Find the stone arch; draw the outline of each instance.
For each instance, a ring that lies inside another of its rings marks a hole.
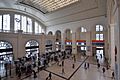
[[[59,30],[58,29],[55,33],[56,37],[56,41],[61,41],[61,31]]]
[[[70,29],[66,29],[65,32],[65,40],[72,40],[72,30]]]
[[[48,35],[53,35],[53,33],[54,32],[50,31],[49,30]]]

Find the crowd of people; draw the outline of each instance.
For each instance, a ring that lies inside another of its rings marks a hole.
[[[17,58],[19,59],[15,61],[15,68],[16,74],[20,79],[22,75],[31,75],[33,72],[35,79],[37,76],[36,77],[36,72],[38,72],[40,70],[44,69],[49,66],[50,66],[52,62],[57,63],[59,66],[59,62],[64,60],[65,58],[69,58],[70,55],[71,57],[71,53],[68,51],[58,51],[54,52],[50,52],[40,55],[37,57],[36,55],[27,57]],[[36,67],[37,69],[38,70],[35,69]]]

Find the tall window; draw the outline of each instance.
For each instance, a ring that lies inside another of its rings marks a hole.
[[[4,16],[3,14],[3,30],[10,30],[10,15],[9,14],[5,14]]]
[[[0,29],[3,30],[8,30],[6,31],[10,30],[10,15],[8,14],[3,14],[5,15],[0,15]]]
[[[96,33],[96,40],[101,40],[98,38],[100,38],[98,33],[97,35]]]
[[[35,23],[35,33],[41,33],[42,31],[42,29],[40,25],[36,22]]]
[[[104,40],[104,38],[103,34],[96,34],[96,40]]]
[[[2,30],[2,15],[0,15],[0,30]]]
[[[21,24],[21,18],[20,17],[22,16],[15,14],[14,24],[15,26],[14,30],[17,31],[17,30],[21,30],[21,29],[20,26],[21,28],[20,22]]]
[[[100,34],[100,40],[103,40],[104,37],[103,34]]]
[[[26,25],[27,19],[26,21],[26,16],[22,16],[22,28],[23,32],[26,32]]]
[[[27,18],[27,32],[32,32],[32,20],[29,18]]]
[[[103,26],[101,25],[96,25],[96,31],[103,31]]]

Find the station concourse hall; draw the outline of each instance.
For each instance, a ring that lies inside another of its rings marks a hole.
[[[120,0],[0,0],[0,80],[120,80],[120,51],[119,53],[120,47]]]

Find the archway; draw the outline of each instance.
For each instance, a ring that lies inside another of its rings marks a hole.
[[[26,56],[27,58],[34,57],[36,60],[38,58],[39,52],[39,43],[35,40],[29,40],[26,44],[25,46],[26,50]]]
[[[0,41],[0,69],[1,77],[7,76],[8,74],[8,65],[10,67],[9,70],[10,74],[11,74],[10,70],[11,72],[11,63],[13,60],[13,48],[12,44],[6,41]]]
[[[50,31],[49,30],[48,35],[53,35],[53,33],[54,32]]]

